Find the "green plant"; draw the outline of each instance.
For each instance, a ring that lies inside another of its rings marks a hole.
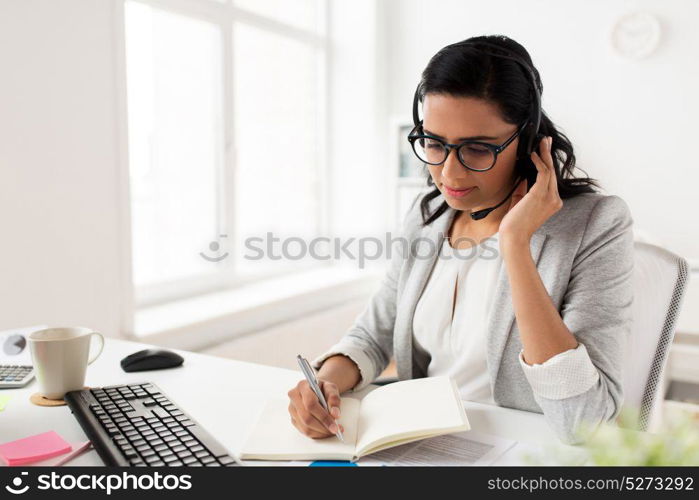
[[[546,446],[540,454],[528,454],[522,458],[531,465],[582,465],[617,466],[621,465],[638,466],[654,466],[699,465],[699,422],[689,412],[681,411],[666,414],[661,432],[656,433],[642,432],[634,430],[638,421],[638,414],[630,410],[623,410],[615,423],[604,423],[595,428],[585,425],[581,432],[588,437],[583,444],[574,447],[566,446]]]

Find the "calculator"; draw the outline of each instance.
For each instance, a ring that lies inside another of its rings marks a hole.
[[[29,383],[34,377],[34,373],[31,357],[27,340],[28,335],[33,332],[47,327],[44,325],[36,325],[31,327],[17,328],[10,330],[0,331],[0,389],[22,387]]]
[[[0,389],[7,388],[15,388],[22,387],[31,381],[34,376],[33,366],[29,365],[10,365],[0,364]]]

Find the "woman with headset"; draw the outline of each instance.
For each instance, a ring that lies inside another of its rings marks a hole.
[[[583,442],[587,431],[619,414],[623,400],[621,373],[624,342],[631,329],[633,250],[632,218],[625,202],[617,196],[599,194],[595,179],[574,176],[575,158],[572,145],[541,109],[542,82],[525,48],[505,36],[478,36],[444,47],[428,62],[414,96],[413,115],[415,126],[408,138],[416,155],[428,168],[427,184],[434,188],[410,208],[403,221],[403,246],[395,253],[381,285],[342,340],[312,362],[331,412],[325,411],[304,379],[289,391],[289,413],[294,426],[307,437],[322,438],[336,434],[341,392],[359,390],[373,382],[394,356],[399,379],[446,375],[456,380],[462,399],[542,413],[558,437],[565,443]],[[417,113],[422,102],[422,121]]]

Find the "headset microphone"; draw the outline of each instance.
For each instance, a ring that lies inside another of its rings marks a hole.
[[[474,212],[470,212],[470,217],[474,220],[480,220],[484,218],[507,201],[516,189],[520,183],[521,177],[520,176],[514,186],[503,200],[495,206],[484,209]]]

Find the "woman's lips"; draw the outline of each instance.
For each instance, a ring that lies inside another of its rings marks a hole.
[[[451,188],[443,184],[444,191],[449,196],[458,198],[463,197],[470,193],[476,186],[469,187],[471,188],[455,189]]]

